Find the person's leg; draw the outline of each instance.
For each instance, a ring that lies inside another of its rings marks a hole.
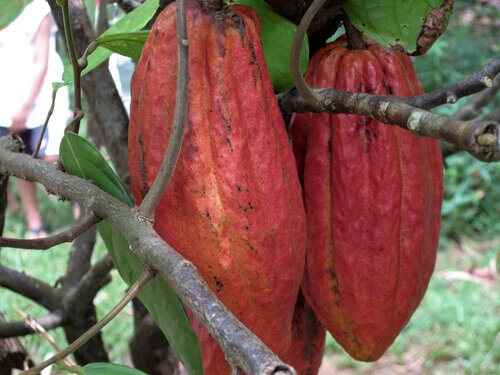
[[[46,235],[42,228],[42,220],[40,212],[38,208],[38,204],[36,194],[36,187],[35,183],[28,181],[19,179],[17,180],[21,201],[25,212],[27,229],[26,236],[28,238],[35,238],[42,237]]]

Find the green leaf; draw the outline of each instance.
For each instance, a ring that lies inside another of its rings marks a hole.
[[[256,11],[261,21],[262,26],[261,39],[266,62],[274,88],[278,91],[286,91],[294,87],[290,69],[290,59],[291,49],[297,27],[293,23],[274,12],[270,6],[263,0],[235,0],[234,3],[250,6]],[[309,49],[307,37],[305,36],[300,57],[302,70],[304,73],[308,65],[309,55]]]
[[[122,184],[119,178],[102,156],[97,148],[84,138],[75,133],[70,132],[66,132],[60,144],[60,156],[63,164],[67,172],[91,181],[103,190],[132,207],[133,202],[128,193]]]
[[[72,374],[83,375],[147,375],[147,374],[137,369],[131,368],[123,365],[103,362],[97,362],[88,364],[84,366],[67,366],[63,361],[57,362],[57,367],[61,370]]]
[[[136,32],[143,28],[155,13],[159,5],[159,0],[146,0],[143,4],[124,16],[111,27],[104,32],[100,37],[109,36],[114,34]],[[99,47],[88,56],[88,65],[82,73],[82,76],[94,69],[106,60],[112,53],[108,48]],[[63,77],[63,81],[67,84],[73,82],[73,70],[71,65],[67,64],[64,68]]]
[[[122,365],[102,362],[102,363],[98,362],[96,363],[92,363],[88,364],[83,367],[85,375],[147,375],[147,374],[139,370]]]
[[[407,52],[412,53],[416,51],[416,42],[421,30],[426,17],[432,9],[439,7],[443,4],[443,0],[408,0],[404,1],[384,0],[349,0],[343,7],[351,21],[357,29],[374,39],[379,43],[386,46],[399,45],[403,46]]]
[[[190,375],[199,375],[203,374],[199,345],[196,337],[190,325],[182,303],[174,292],[160,276],[149,282],[139,294],[139,298],[144,304],[170,343]],[[60,150],[60,157],[63,165],[68,173],[90,180],[100,188],[128,205],[133,206],[132,200],[121,182],[112,169],[95,147],[84,138],[74,133],[67,132],[61,141]],[[130,250],[128,242],[109,222],[103,221],[97,225],[98,230],[119,273],[127,284],[132,285],[142,273],[144,268],[141,262]]]
[[[26,5],[28,5],[32,0],[0,0],[0,30],[2,29],[12,22],[17,16],[21,14]]]
[[[149,35],[149,31],[136,31],[138,32],[122,33],[108,35],[104,35],[97,38],[98,45],[118,54],[130,57],[135,60],[138,60],[142,52],[143,47]]]

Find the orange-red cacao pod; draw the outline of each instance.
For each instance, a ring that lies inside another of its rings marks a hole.
[[[306,264],[303,289],[306,298],[322,323],[350,355],[359,360],[370,361],[376,360],[384,353],[407,323],[423,297],[434,268],[440,225],[440,213],[443,191],[441,155],[438,140],[418,137],[396,126],[390,126],[362,116],[342,114],[333,115],[308,113],[296,115],[292,121],[292,131],[298,142],[295,152],[303,175],[308,233]],[[408,96],[421,94],[423,90],[416,77],[410,58],[400,52],[375,45],[363,50],[349,50],[342,39],[325,47],[313,57],[305,78],[312,87],[333,88],[354,92]]]
[[[205,9],[196,0],[187,0],[186,5],[189,42],[189,112],[182,149],[174,175],[155,213],[155,229],[173,247],[195,264],[200,274],[222,302],[250,329],[278,355],[287,352],[291,342],[291,325],[305,259],[305,213],[293,154],[265,64],[259,38],[257,17],[250,8],[237,6],[226,7],[216,12]],[[153,182],[163,158],[171,130],[174,109],[177,74],[177,46],[175,8],[174,2],[161,13],[151,31],[132,79],[132,97],[129,136],[129,163],[133,194],[139,204]],[[201,339],[205,374],[225,375],[207,364],[208,354]],[[218,358],[224,359],[222,352],[218,349]]]

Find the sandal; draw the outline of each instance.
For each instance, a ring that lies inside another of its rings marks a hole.
[[[37,239],[42,238],[47,236],[47,234],[44,228],[42,227],[38,228],[35,228],[27,229],[24,236],[26,240],[27,239]]]

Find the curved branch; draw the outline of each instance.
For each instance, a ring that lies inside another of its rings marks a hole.
[[[139,210],[145,218],[152,221],[154,218],[154,212],[173,174],[180,152],[183,143],[185,124],[187,120],[188,112],[188,87],[189,83],[188,66],[188,38],[186,20],[186,12],[183,0],[178,0],[176,12],[177,16],[178,66],[176,96],[173,123],[168,145],[164,158],[157,175],[151,187],[139,207]],[[206,1],[206,6],[214,6],[222,4],[222,0]]]
[[[404,101],[408,104],[419,108],[428,109],[444,104],[454,103],[460,98],[474,94],[488,88],[492,87],[496,76],[500,73],[500,57],[495,57],[487,63],[484,67],[473,73],[470,77],[463,81],[451,85],[442,89],[435,90],[425,94],[408,98]]]
[[[0,339],[5,338],[23,336],[33,334],[38,332],[33,329],[32,325],[30,325],[24,320],[20,321],[0,323]],[[49,330],[57,328],[63,325],[64,321],[64,316],[62,311],[58,310],[46,315],[41,316],[33,319],[35,321],[46,330]]]
[[[102,220],[96,216],[92,214],[85,217],[75,225],[64,231],[44,238],[30,240],[9,238],[0,237],[0,246],[2,246],[22,249],[41,250],[46,250],[63,243],[72,241],[91,227]]]
[[[144,264],[158,270],[181,299],[221,346],[229,361],[235,364],[249,374],[269,375],[274,374],[292,375],[296,372],[276,356],[221,303],[200,276],[193,265],[160,238],[147,221],[138,213],[125,204],[99,189],[93,184],[80,178],[68,175],[58,170],[51,164],[9,151],[0,147],[0,174],[7,173],[26,179],[39,182],[49,190],[64,198],[75,200],[97,215],[110,222],[128,241],[133,252]]]
[[[4,287],[27,298],[28,298],[51,311],[56,309],[60,300],[60,296],[56,289],[46,283],[22,273],[0,264],[0,286]]]
[[[468,102],[458,111],[454,114],[453,118],[460,120],[469,120],[474,118],[480,115],[482,109],[495,97],[497,93],[500,89],[500,75],[497,75],[493,82],[492,86],[484,90],[475,96]]]

